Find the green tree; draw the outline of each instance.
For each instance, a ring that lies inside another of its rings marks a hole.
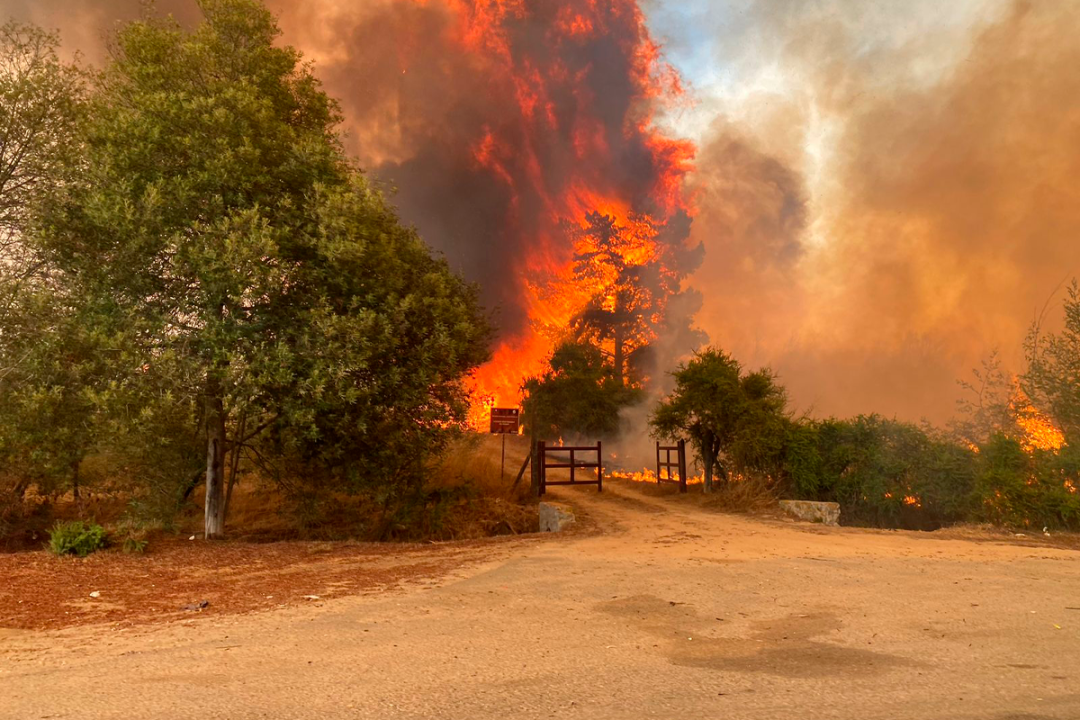
[[[845,420],[831,419],[804,423],[804,433],[814,441],[814,446],[808,447],[805,442],[789,445],[786,452],[788,467],[799,470],[791,475],[794,493],[801,499],[837,501],[847,522],[886,526],[931,529],[966,517],[971,509],[976,454],[972,449],[917,425],[870,414]]]
[[[65,165],[63,159],[70,151],[80,115],[83,76],[76,67],[62,63],[57,54],[59,38],[34,26],[9,22],[0,26],[0,271],[13,272],[20,264],[19,240],[27,222],[31,201],[44,184],[57,182]]]
[[[783,447],[786,393],[768,368],[745,374],[737,360],[718,348],[705,348],[674,372],[675,388],[669,396],[658,403],[649,422],[657,436],[672,439],[685,435],[697,453],[703,468],[705,492],[712,492],[716,475],[726,482],[730,470],[769,470]]]
[[[1024,390],[1037,407],[1049,414],[1068,441],[1080,442],[1080,285],[1074,280],[1068,288],[1063,304],[1064,316],[1064,326],[1059,333],[1043,334],[1037,322],[1032,328],[1026,344],[1028,369],[1022,379]]]
[[[25,241],[36,200],[43,193],[69,182],[76,169],[71,162],[83,106],[83,76],[77,67],[62,63],[57,56],[59,38],[38,28],[11,22],[0,26],[0,466],[14,502],[19,502],[28,485],[35,482],[42,492],[53,493],[73,488],[78,497],[78,468],[89,443],[91,397],[84,391],[87,379],[100,363],[95,351],[96,339],[79,327],[79,306],[67,298],[33,246]]]
[[[981,364],[981,369],[972,369],[972,380],[962,380],[958,382],[965,394],[956,402],[960,417],[951,423],[950,429],[955,438],[970,447],[978,446],[996,434],[1016,431],[1016,415],[1011,402],[1016,389],[1003,369],[998,353],[994,350]]]
[[[525,430],[533,437],[544,439],[567,437],[603,438],[615,436],[620,430],[620,413],[623,408],[640,400],[641,391],[625,387],[619,380],[611,363],[606,361],[599,349],[587,343],[563,342],[555,351],[550,361],[550,370],[539,376],[528,379],[524,384],[523,419]]]
[[[138,400],[192,405],[203,437],[206,493],[205,536],[214,538],[224,530],[228,452],[243,449],[284,483],[306,474],[360,488],[364,481],[393,483],[418,472],[417,451],[395,444],[394,438],[438,447],[441,437],[465,421],[463,374],[486,358],[489,329],[478,307],[475,290],[454,276],[398,218],[344,157],[335,128],[340,115],[296,50],[275,45],[279,32],[273,16],[256,0],[199,0],[205,21],[189,33],[173,21],[150,18],[124,26],[116,39],[110,64],[95,80],[82,142],[79,180],[56,190],[41,207],[34,235],[35,248],[66,280],[88,310],[83,323],[98,329],[122,359],[113,367],[129,417],[138,422]]]

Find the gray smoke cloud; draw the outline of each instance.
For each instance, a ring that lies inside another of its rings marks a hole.
[[[1031,320],[1061,280],[1080,271],[1080,72],[1080,6],[1073,3],[1015,2],[983,15],[972,27],[912,35],[902,42],[869,44],[866,35],[888,18],[899,28],[906,7],[836,2],[811,4],[751,3],[758,15],[748,21],[797,89],[781,98],[762,91],[759,103],[747,103],[741,120],[717,123],[704,137],[695,180],[701,197],[693,236],[706,244],[706,262],[693,281],[704,290],[705,306],[697,318],[712,338],[752,364],[768,364],[779,371],[799,406],[821,415],[878,411],[908,419],[944,420],[955,410],[956,382],[996,346],[1013,369],[1022,365],[1021,343]],[[762,147],[766,159],[755,159],[740,142]],[[816,142],[814,133],[827,135],[828,143]]]

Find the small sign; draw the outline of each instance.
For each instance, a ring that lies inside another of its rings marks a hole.
[[[519,430],[520,411],[516,408],[492,408],[490,418],[490,433],[497,434],[517,434]]]

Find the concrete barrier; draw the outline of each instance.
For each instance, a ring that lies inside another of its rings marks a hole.
[[[831,526],[839,526],[840,512],[840,507],[838,503],[832,502],[824,502],[789,500],[783,500],[779,503],[781,508],[794,517],[799,519]]]
[[[541,532],[560,532],[566,529],[570,525],[575,522],[575,517],[570,508],[562,504],[546,502],[541,502],[539,505],[539,526]]]

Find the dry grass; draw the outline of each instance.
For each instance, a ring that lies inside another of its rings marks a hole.
[[[677,484],[648,482],[638,482],[626,480],[618,481],[638,490],[647,496],[661,497],[716,512],[743,513],[774,515],[778,513],[777,507],[779,498],[777,491],[766,478],[750,476],[726,483],[716,483],[713,493],[705,494],[702,485],[690,485],[685,495],[679,493]]]
[[[419,540],[467,540],[499,535],[533,532],[538,529],[535,507],[531,506],[527,480],[513,489],[513,479],[525,451],[515,446],[520,444],[519,438],[510,438],[507,447],[507,477],[500,477],[500,440],[496,437],[471,434],[459,440],[441,457],[429,463],[424,498],[413,498],[388,508],[368,497],[326,492],[307,495],[299,500],[287,497],[278,490],[255,478],[245,478],[235,489],[229,511],[228,525],[231,534],[250,540],[310,539],[327,540],[353,539],[414,541]]]
[[[519,436],[506,437],[506,452],[505,475],[500,475],[502,444],[500,436],[469,434],[455,443],[441,459],[431,465],[429,470],[428,487],[432,489],[450,489],[471,487],[486,497],[499,498],[519,502],[527,502],[529,497],[529,485],[527,476],[515,488],[514,481],[523,459],[529,452],[527,441]]]

